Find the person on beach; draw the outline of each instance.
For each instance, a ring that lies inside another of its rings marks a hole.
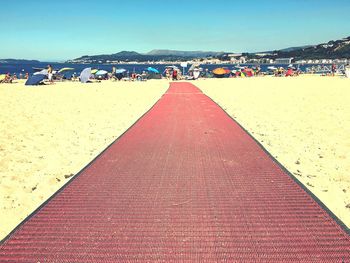
[[[259,76],[261,72],[261,67],[260,66],[256,66],[254,73],[255,76]]]
[[[134,71],[131,75],[131,81],[135,81],[136,79],[136,74]]]
[[[177,70],[175,69],[173,69],[172,76],[173,81],[176,80],[177,80],[178,74]]]
[[[147,79],[147,75],[146,71],[143,71],[141,75],[142,80],[146,80]]]
[[[115,73],[116,75],[116,67],[114,66],[113,65],[111,74],[110,79],[111,79],[115,80],[116,78]]]
[[[332,74],[332,76],[335,76],[336,68],[337,70],[336,64],[332,64],[331,70]]]
[[[8,72],[5,77],[4,82],[5,83],[12,83],[12,79],[13,80],[10,73]]]
[[[168,68],[167,67],[165,71],[166,79],[169,80],[171,79],[170,69]]]
[[[344,72],[344,73],[347,78],[350,78],[350,63],[348,63],[345,65]]]
[[[285,75],[286,77],[291,76],[291,77],[294,76],[294,71],[292,67],[289,67]]]
[[[48,65],[48,78],[50,83],[52,84],[53,82],[53,70],[51,65]]]

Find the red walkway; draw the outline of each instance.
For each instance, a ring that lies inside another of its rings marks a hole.
[[[67,186],[13,233],[0,247],[0,262],[188,262],[350,262],[350,239],[348,234],[258,146],[256,142],[222,111],[218,106],[191,84],[175,83],[157,104],[126,133]]]

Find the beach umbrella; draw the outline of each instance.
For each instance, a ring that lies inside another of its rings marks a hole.
[[[213,73],[216,75],[223,75],[227,74],[227,73],[226,69],[222,68],[217,68],[213,70]]]
[[[152,67],[148,67],[147,69],[150,73],[151,72],[159,74],[159,71],[156,69]]]
[[[81,72],[80,77],[80,81],[83,83],[87,83],[91,75],[91,68],[86,68]]]
[[[48,70],[46,69],[41,69],[43,70],[34,73],[33,75],[48,75]]]
[[[75,69],[73,68],[66,67],[61,69],[57,72],[60,73],[67,71],[72,71]]]
[[[124,77],[125,72],[127,72],[127,70],[125,69],[118,69],[115,71],[115,75],[119,81],[120,80]]]
[[[25,84],[26,85],[39,85],[40,82],[47,78],[47,75],[43,74],[35,74],[34,76],[34,74],[28,78]]]
[[[97,69],[92,69],[91,72],[91,74],[96,74],[96,72],[100,71]]]
[[[104,70],[100,70],[96,72],[95,75],[102,76],[108,74],[108,71]]]
[[[127,71],[126,70],[126,69],[118,69],[114,72],[117,74],[121,74]]]

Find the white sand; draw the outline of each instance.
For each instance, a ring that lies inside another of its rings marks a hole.
[[[220,79],[200,80],[194,83],[223,108],[258,140],[269,152],[304,184],[309,189],[338,217],[349,227],[350,223],[350,79],[335,77],[307,76],[302,76],[291,78],[284,78],[266,77],[235,79]]]
[[[26,87],[23,83],[13,84],[0,84],[0,182],[0,240],[34,210],[71,178],[111,143],[128,128],[157,101],[170,85],[165,81],[129,82],[119,82],[105,81],[102,83],[86,84],[67,82],[35,87]]]

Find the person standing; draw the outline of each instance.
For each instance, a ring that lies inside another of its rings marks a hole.
[[[170,77],[170,72],[169,68],[166,68],[165,73],[166,71],[165,75],[166,73],[166,79],[168,80],[172,79]]]
[[[48,78],[50,83],[52,84],[53,82],[53,70],[51,65],[48,65]]]
[[[332,66],[331,70],[332,72],[332,76],[335,76],[336,68],[337,70],[336,64],[333,63]]]
[[[173,80],[177,80],[178,73],[176,69],[173,69],[172,76]]]

